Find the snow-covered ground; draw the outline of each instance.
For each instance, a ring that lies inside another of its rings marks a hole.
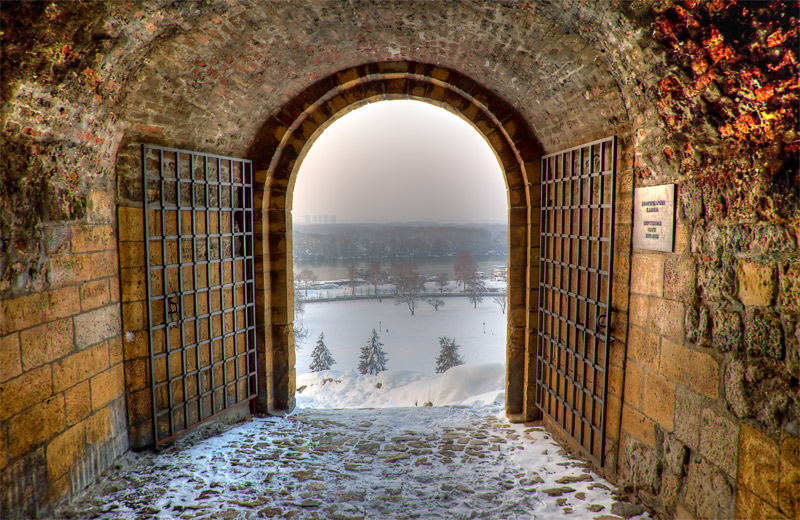
[[[425,374],[434,374],[436,357],[439,352],[439,336],[454,337],[460,347],[459,352],[467,364],[505,363],[506,331],[506,316],[489,297],[474,308],[467,298],[445,298],[445,305],[437,310],[421,300],[413,317],[405,305],[395,305],[393,299],[385,299],[380,303],[375,300],[362,300],[342,302],[315,302],[306,304],[303,320],[309,331],[309,337],[297,352],[296,365],[298,374],[308,373],[314,344],[323,331],[326,343],[336,362],[334,369],[344,372],[357,367],[360,348],[365,345],[373,327],[378,333],[388,357],[387,369],[396,370],[408,370]]]
[[[496,305],[486,302],[474,309],[467,301],[453,298],[438,312],[427,306],[412,317],[404,306],[369,301],[308,304],[306,318],[314,335],[298,354],[298,408],[286,417],[257,417],[236,426],[215,425],[180,440],[161,452],[129,453],[123,465],[57,511],[55,518],[141,519],[242,519],[273,518],[303,520],[441,519],[536,520],[567,518],[574,520],[648,518],[642,507],[618,501],[612,485],[591,471],[586,464],[569,457],[540,426],[508,424],[503,407],[505,368],[505,317]],[[355,371],[360,348],[380,322],[390,369],[373,376],[362,376]],[[467,363],[436,375],[434,370],[440,335],[455,336]],[[322,330],[341,369],[312,373],[307,370],[314,341]]]
[[[570,458],[539,426],[509,425],[499,407],[439,407],[345,410],[304,410],[285,417],[256,418],[233,427],[210,426],[207,430],[180,440],[161,452],[130,453],[126,470],[113,470],[100,485],[93,486],[56,512],[55,519],[94,518],[101,520],[177,519],[252,520],[267,518],[303,520],[462,519],[511,520],[588,519],[619,520],[648,518],[641,507],[617,501],[612,486],[587,468],[586,464]]]
[[[297,353],[297,404],[302,408],[404,407],[408,406],[503,403],[504,393],[506,334],[506,315],[488,297],[475,308],[466,298],[447,298],[444,306],[437,311],[423,301],[412,317],[406,305],[395,305],[392,300],[319,303],[307,303],[304,321],[309,330],[309,338]],[[361,376],[356,370],[360,349],[366,342],[373,327],[378,331],[388,357],[387,370],[375,376]],[[439,336],[454,337],[465,364],[441,374],[435,374],[435,361],[440,349]],[[321,331],[325,336],[325,342],[336,361],[333,370],[311,373],[309,369],[313,347]]]

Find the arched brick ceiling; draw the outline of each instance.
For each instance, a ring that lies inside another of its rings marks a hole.
[[[516,108],[530,123],[546,149],[552,150],[596,137],[598,127],[612,134],[628,122],[619,88],[602,52],[555,15],[563,9],[554,5],[531,7],[527,4],[415,2],[351,2],[343,6],[312,3],[237,3],[223,13],[207,7],[190,22],[154,40],[138,71],[133,71],[124,86],[124,102],[116,108],[121,120],[157,140],[240,153],[247,149],[259,126],[287,102],[317,80],[347,68],[370,62],[404,60],[435,64],[457,70],[485,86]]]

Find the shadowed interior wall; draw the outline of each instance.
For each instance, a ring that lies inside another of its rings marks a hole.
[[[394,96],[440,101],[460,112],[450,87],[457,87],[505,124],[496,102],[510,109],[538,150],[526,159],[616,134],[619,145],[612,325],[608,408],[611,445],[602,472],[638,499],[671,517],[798,517],[800,489],[798,378],[800,374],[800,277],[796,7],[788,3],[642,1],[464,2],[167,2],[113,1],[3,4],[2,123],[0,166],[0,516],[33,516],[92,481],[133,443],[144,446],[136,418],[144,414],[135,396],[142,384],[139,359],[147,353],[141,290],[128,270],[140,267],[142,181],[138,155],[143,142],[255,160],[265,194],[256,210],[264,213],[259,342],[265,363],[261,407],[291,406],[291,355],[288,228],[286,220],[295,162],[317,129],[360,102]],[[676,183],[678,196],[675,249],[669,254],[630,249],[633,188]],[[538,187],[530,165],[511,182],[512,244],[535,244]],[[509,346],[530,344],[535,313],[533,248],[510,252],[520,270],[514,318]],[[528,381],[507,399],[511,411],[530,415],[530,363],[508,365],[512,381]],[[488,120],[462,112],[501,154]],[[407,67],[419,67],[431,90],[413,93]],[[303,120],[288,138],[268,132]],[[308,105],[331,89],[335,105]],[[370,73],[379,74],[378,91],[367,87]],[[392,80],[388,63],[400,67]],[[455,76],[474,85],[465,89]]]

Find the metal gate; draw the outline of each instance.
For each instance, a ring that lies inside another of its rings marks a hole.
[[[602,467],[605,438],[605,411],[613,255],[614,207],[616,160],[616,139],[612,137],[542,157],[541,184],[540,245],[536,401],[539,408],[570,437],[595,464]]]
[[[147,292],[154,441],[158,446],[231,406],[247,401],[256,396],[256,375],[253,224],[253,175],[250,161],[143,144],[142,154],[146,240]]]

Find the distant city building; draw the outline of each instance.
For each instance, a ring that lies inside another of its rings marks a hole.
[[[507,265],[500,266],[496,265],[493,270],[493,279],[496,281],[507,281]]]
[[[305,215],[305,224],[336,224],[337,218],[336,214],[326,214],[324,215]]]

